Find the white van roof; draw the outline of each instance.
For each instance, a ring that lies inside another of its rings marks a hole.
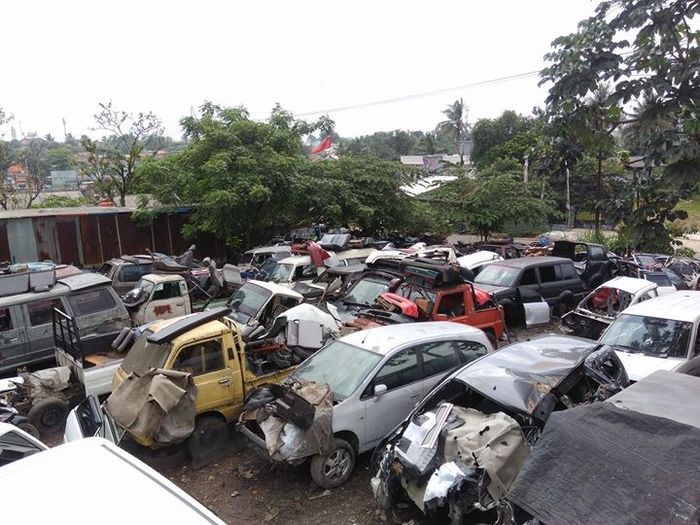
[[[212,524],[226,525],[221,519],[163,476],[134,457],[102,438],[86,438],[58,446],[14,462],[0,468],[0,493],[9,504],[2,507],[3,522],[15,524],[28,522],[84,525],[97,523],[120,525],[126,522],[141,523],[166,523],[170,525]]]
[[[621,313],[640,316],[651,317],[695,323],[700,321],[700,291],[679,291],[677,292],[653,298],[631,306]]]

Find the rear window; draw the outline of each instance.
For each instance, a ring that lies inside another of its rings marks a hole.
[[[141,277],[151,272],[152,267],[149,263],[145,265],[127,265],[123,266],[120,272],[119,276],[119,280],[123,282],[134,282],[139,281]]]
[[[31,326],[37,326],[47,324],[53,322],[53,308],[59,308],[60,310],[61,304],[60,299],[44,299],[46,300],[37,301],[27,304],[28,313]]]
[[[103,311],[109,310],[115,307],[116,301],[108,288],[101,288],[99,289],[94,289],[81,292],[77,292],[68,296],[68,301],[75,316],[82,316]]]

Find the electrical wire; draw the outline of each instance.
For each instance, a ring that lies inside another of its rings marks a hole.
[[[540,70],[539,70],[485,80],[466,84],[419,93],[375,101],[369,102],[323,109],[314,111],[308,111],[294,114],[297,117],[303,117],[321,114],[334,113],[369,107],[422,98],[458,90],[462,90],[480,86],[491,85],[532,77],[539,74]]]

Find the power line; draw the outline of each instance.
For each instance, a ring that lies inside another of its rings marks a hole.
[[[295,114],[296,117],[302,117],[320,114],[330,113],[334,113],[356,109],[375,106],[397,102],[432,96],[438,94],[481,86],[490,85],[531,77],[539,74],[540,70],[533,71],[486,80],[430,91],[375,101],[357,104],[300,113]]]

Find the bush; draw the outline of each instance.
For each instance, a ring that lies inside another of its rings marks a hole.
[[[673,254],[676,257],[686,257],[693,258],[695,255],[695,251],[688,247],[682,246],[681,247],[675,248]]]

